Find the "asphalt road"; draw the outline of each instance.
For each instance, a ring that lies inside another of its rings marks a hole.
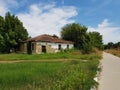
[[[103,55],[103,59],[101,60],[102,70],[100,77],[98,90],[120,90],[120,58],[115,56],[111,54],[105,53],[104,51]]]

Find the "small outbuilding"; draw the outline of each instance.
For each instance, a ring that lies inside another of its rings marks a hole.
[[[35,53],[39,54],[44,53],[53,53],[61,51],[59,50],[72,49],[74,47],[74,43],[70,41],[64,40],[56,37],[50,36],[52,35],[42,34],[44,35],[40,35],[33,38],[28,39],[26,42],[22,42],[20,46],[20,52],[25,53],[34,54]]]

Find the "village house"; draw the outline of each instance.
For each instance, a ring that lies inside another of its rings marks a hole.
[[[20,51],[23,53],[27,53],[31,54],[38,53],[36,54],[47,53],[53,53],[61,51],[59,50],[72,49],[74,47],[74,43],[70,41],[65,40],[55,37],[45,34],[32,38],[28,39],[27,41],[22,43],[20,47]]]

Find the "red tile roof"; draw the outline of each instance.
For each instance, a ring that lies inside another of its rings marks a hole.
[[[52,35],[42,34],[44,35],[40,35],[33,38],[28,39],[28,41],[34,41],[39,42],[37,41],[43,42],[47,42],[56,43],[60,43],[73,44],[73,42],[65,40],[58,38],[50,36]]]

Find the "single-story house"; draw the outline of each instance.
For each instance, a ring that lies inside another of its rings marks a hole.
[[[70,49],[74,47],[74,43],[70,41],[64,40],[56,37],[50,36],[52,35],[42,34],[44,35],[40,35],[33,38],[28,39],[26,42],[21,43],[20,48],[20,52],[25,53],[31,53],[29,54],[35,53],[39,54],[44,53],[53,53],[61,51],[59,50]]]

